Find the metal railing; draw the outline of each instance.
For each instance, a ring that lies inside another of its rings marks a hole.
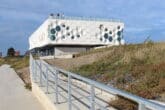
[[[88,17],[90,18],[82,17],[76,17],[64,16],[60,15],[62,16],[58,16],[54,15],[55,16],[51,16],[50,18],[55,19],[68,20],[78,20],[91,21],[102,21],[111,22],[115,22],[122,23],[122,21],[118,19],[110,19],[100,18],[96,18]]]
[[[121,96],[125,98],[133,101],[137,103],[138,105],[138,110],[165,110],[165,106],[152,102],[148,100],[129,93],[103,84],[92,80],[73,73],[64,70],[59,68],[54,67],[48,64],[42,60],[34,60],[32,56],[30,56],[30,71],[32,78],[33,82],[39,83],[38,84],[42,87],[43,85],[46,89],[45,93],[50,93],[53,89],[54,93],[54,100],[55,104],[68,103],[68,110],[74,110],[72,109],[80,110],[84,110],[83,106],[90,110],[109,110],[109,101],[108,103],[106,99],[105,101],[105,97],[99,97],[100,93],[101,95],[103,90],[105,92],[108,94],[116,96]],[[78,105],[82,103],[82,106]],[[64,96],[63,92],[64,93],[66,94]],[[60,100],[63,99],[63,101]]]

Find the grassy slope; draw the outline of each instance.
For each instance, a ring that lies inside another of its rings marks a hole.
[[[29,57],[6,57],[4,58],[0,58],[0,65],[5,64],[7,64],[12,65],[10,66],[16,70],[26,67],[28,67],[29,63]]]
[[[145,98],[161,100],[165,101],[165,48],[165,43],[150,43],[146,44],[128,45],[116,47],[112,47],[104,49],[95,50],[91,52],[87,53],[88,54],[89,54],[100,51],[101,52],[108,51],[112,51],[111,53],[107,55],[103,58],[91,64],[84,65],[80,67],[72,69],[72,71],[80,74],[87,77],[112,85],[116,87],[130,92],[134,94],[136,94]],[[129,107],[129,103],[118,106],[124,107],[122,106],[125,105]],[[114,103],[116,104],[120,103],[118,101]],[[122,100],[118,100],[123,103]],[[134,109],[133,106],[132,109]]]

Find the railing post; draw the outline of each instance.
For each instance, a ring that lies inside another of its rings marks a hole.
[[[58,71],[56,69],[55,76],[55,103],[59,104],[57,103],[59,102],[58,99],[58,91],[59,93],[58,88]]]
[[[40,71],[39,70],[40,77],[40,86],[42,86],[42,63],[40,59],[40,69],[39,67]]]
[[[144,104],[140,103],[139,102],[138,110],[147,110]]]
[[[46,67],[46,93],[48,94],[49,93],[48,90],[48,85],[49,87],[48,82],[48,67]]]
[[[72,108],[71,95],[71,76],[72,75],[68,74],[68,110],[71,110]]]
[[[91,84],[90,93],[90,103],[91,107],[90,105],[90,110],[95,110],[95,91],[94,86],[95,85]]]
[[[33,60],[33,72],[34,82],[36,82],[37,70],[37,65],[35,60]]]

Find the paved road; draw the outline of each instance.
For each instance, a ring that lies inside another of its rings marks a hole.
[[[23,81],[19,78],[14,70],[8,65],[4,65],[0,66],[0,110],[44,110],[43,106],[39,103],[37,99],[33,95],[30,91],[25,89]]]

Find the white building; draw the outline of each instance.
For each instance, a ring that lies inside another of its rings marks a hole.
[[[81,18],[71,17],[67,17],[60,15],[59,14],[55,16],[56,15],[51,14],[47,20],[31,35],[29,39],[30,49],[31,50],[38,53],[43,56],[47,56],[49,55],[58,57],[59,56],[63,55],[74,54],[82,51],[86,51],[93,47],[109,45],[120,45],[124,44],[123,33],[124,27],[124,23],[121,22],[116,20],[111,20],[95,19],[89,18],[91,19]]]

